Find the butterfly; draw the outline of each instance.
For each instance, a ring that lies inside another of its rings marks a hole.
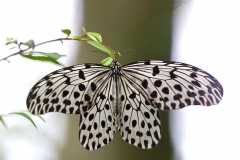
[[[29,94],[26,101],[28,109],[32,114],[44,114],[50,112],[58,112],[70,114],[80,114],[79,139],[84,148],[91,150],[97,149],[109,143],[113,138],[114,133],[118,130],[122,136],[123,140],[137,147],[145,149],[149,149],[157,145],[161,138],[161,126],[159,110],[165,111],[178,109],[193,105],[209,106],[218,104],[221,100],[223,96],[223,88],[216,78],[203,70],[191,65],[179,62],[152,60],[137,61],[126,65],[121,66],[115,58],[108,66],[90,63],[76,65],[60,69],[49,74],[44,77],[34,85]]]

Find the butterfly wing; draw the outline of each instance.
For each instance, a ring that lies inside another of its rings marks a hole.
[[[121,92],[122,96],[121,97],[122,111],[119,116],[119,120],[118,129],[124,141],[128,142],[128,143],[143,149],[149,149],[155,146],[160,141],[161,135],[161,130],[160,115],[158,109],[154,107],[149,104],[144,104],[145,98],[141,92],[136,88],[132,82],[128,80],[122,75],[119,82],[121,85]]]
[[[210,106],[219,103],[223,95],[223,89],[220,83],[212,76],[208,73],[196,67],[183,63],[164,61],[140,61],[122,66],[120,72],[121,93],[120,98],[122,106],[122,111],[119,117],[120,122],[118,128],[122,136],[123,140],[140,148],[152,148],[160,141],[161,135],[161,127],[159,109],[164,110],[170,110],[182,108],[191,105],[199,105]]]
[[[170,110],[182,108],[191,105],[199,105],[208,106],[218,104],[221,100],[223,96],[223,89],[220,83],[213,76],[206,72],[198,68],[188,64],[178,62],[164,61],[139,61],[123,66],[122,67],[121,72],[122,76],[126,78],[138,91],[145,99],[144,105],[150,104],[156,108],[163,110]]]
[[[79,137],[80,141],[84,148],[88,149],[89,150],[94,150],[99,148],[109,143],[113,138],[113,133],[115,133],[115,120],[114,113],[112,105],[112,99],[111,101],[110,97],[112,94],[113,88],[112,90],[113,84],[113,77],[110,77],[104,81],[98,88],[99,92],[98,93],[94,98],[94,105],[80,117],[80,122]]]
[[[101,85],[110,75],[110,67],[103,66],[98,64],[82,64],[68,67],[55,71],[49,74],[36,83],[30,91],[26,101],[28,109],[31,113],[36,114],[44,114],[50,112],[59,112],[73,114],[78,114],[83,113],[89,109],[93,104],[93,97],[97,95],[98,93],[97,87]]]

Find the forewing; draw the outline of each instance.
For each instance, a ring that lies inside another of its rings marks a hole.
[[[112,91],[113,79],[112,77],[103,82],[101,86],[98,87],[99,92],[98,93],[94,98],[95,104],[87,111],[81,115],[80,120],[79,137],[80,141],[84,148],[88,149],[89,150],[94,150],[99,148],[105,145],[110,142],[113,138],[113,133],[115,133],[115,119],[113,113],[113,109],[110,98],[110,95],[112,95]]]
[[[29,94],[26,101],[28,109],[31,113],[36,114],[44,114],[48,112],[58,112],[74,114],[79,114],[84,112],[88,110],[93,104],[93,97],[98,94],[97,87],[103,83],[105,79],[108,79],[111,74],[110,67],[106,67],[98,64],[82,64],[68,67],[55,71],[47,75],[34,85]]]
[[[161,135],[161,130],[160,115],[158,109],[152,106],[148,103],[143,103],[146,101],[145,98],[138,89],[136,89],[132,82],[127,80],[123,75],[120,79],[119,83],[121,83],[121,95],[122,111],[119,116],[120,123],[119,124],[118,129],[124,141],[137,147],[145,149],[149,149],[155,146],[160,141]]]
[[[220,83],[213,76],[206,72],[198,68],[188,64],[178,62],[164,61],[151,61],[140,61],[136,62],[126,65],[122,66],[121,75],[127,79],[146,100],[143,104],[150,104],[156,108],[163,110],[170,110],[182,108],[191,105],[199,105],[208,106],[218,104],[221,100],[223,96],[223,89]]]

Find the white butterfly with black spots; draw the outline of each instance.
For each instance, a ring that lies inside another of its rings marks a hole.
[[[115,59],[110,66],[105,66],[98,64],[82,64],[68,67],[52,72],[40,80],[31,90],[26,101],[28,109],[32,114],[44,114],[50,112],[59,112],[71,114],[80,114],[79,139],[84,148],[91,150],[97,149],[109,143],[113,138],[114,132],[118,129],[124,141],[143,149],[149,149],[155,146],[160,141],[161,135],[161,126],[159,110],[165,110],[163,111],[178,109],[192,105],[198,105],[209,106],[218,104],[221,100],[223,96],[223,89],[220,83],[210,74],[198,68],[188,64],[176,62],[151,60],[141,61],[134,62],[126,65],[120,66]]]

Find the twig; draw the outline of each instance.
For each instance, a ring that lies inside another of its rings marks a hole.
[[[48,43],[52,42],[61,41],[62,42],[64,40],[73,40],[82,41],[79,39],[65,38],[59,38],[57,39],[51,40],[37,44],[36,46],[35,44],[35,47]],[[8,56],[4,58],[0,59],[0,61],[5,60],[8,58],[16,55],[24,52],[32,48],[30,47],[27,48],[23,50],[19,49],[21,50]]]

